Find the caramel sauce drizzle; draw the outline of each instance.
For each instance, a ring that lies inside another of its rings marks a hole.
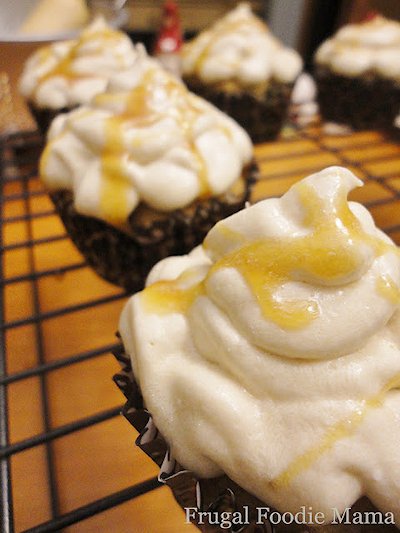
[[[186,313],[196,299],[204,293],[204,287],[203,283],[193,283],[187,288],[182,288],[182,285],[190,282],[192,272],[189,268],[178,277],[175,283],[161,280],[156,282],[144,290],[141,295],[143,305],[150,310],[156,307],[163,310],[163,314],[174,313]]]
[[[370,409],[382,407],[387,392],[400,387],[400,373],[389,380],[385,385],[377,394],[366,400],[362,400],[358,409],[348,418],[342,420],[333,425],[327,430],[320,443],[292,461],[286,469],[278,476],[270,482],[272,486],[278,489],[289,485],[294,478],[300,474],[318,460],[323,454],[331,449],[335,444],[338,441],[351,436],[362,423]]]
[[[139,128],[151,126],[164,117],[173,116],[184,130],[189,148],[194,155],[197,165],[197,173],[200,190],[200,196],[209,196],[211,192],[208,182],[208,172],[204,161],[193,140],[192,130],[194,122],[202,112],[190,99],[186,88],[171,76],[163,75],[161,80],[157,77],[158,69],[149,69],[138,86],[131,90],[126,97],[123,112],[106,120],[106,136],[105,145],[102,156],[102,187],[100,201],[101,210],[105,218],[116,224],[125,221],[129,215],[127,202],[126,200],[130,184],[129,180],[125,173],[123,162],[127,156],[124,144],[124,129],[127,125]],[[156,91],[167,95],[162,108],[158,108],[158,104],[153,101]],[[113,95],[101,95],[95,99],[96,104],[106,97],[113,101]]]
[[[102,177],[100,193],[100,201],[101,211],[105,219],[114,224],[120,224],[124,222],[129,214],[128,210],[127,195],[130,187],[129,178],[125,172],[122,155],[124,151],[124,144],[120,129],[121,125],[118,117],[109,117],[105,123],[105,144],[101,158]]]
[[[204,286],[208,278],[222,268],[234,268],[239,272],[253,294],[264,317],[285,329],[296,329],[304,327],[320,315],[317,301],[311,298],[280,301],[276,295],[277,290],[289,281],[301,280],[305,276],[310,277],[318,283],[335,285],[345,283],[348,277],[362,268],[365,258],[363,252],[365,246],[372,247],[376,257],[390,251],[398,252],[396,247],[364,232],[359,221],[351,211],[347,203],[345,190],[341,190],[333,202],[326,206],[314,190],[305,183],[296,187],[305,212],[304,224],[313,231],[301,237],[279,238],[267,238],[244,244],[240,240],[239,234],[220,223],[217,231],[223,232],[225,238],[231,240],[234,249],[212,265],[205,279],[200,283]],[[187,289],[180,289],[179,279],[160,283],[147,288],[142,293],[141,298],[149,312],[163,314],[173,312],[186,312],[193,300],[186,296]],[[381,295],[391,301],[395,298],[396,285],[386,280],[378,282],[378,289]],[[173,291],[168,290],[173,300],[165,306],[164,290],[169,286],[174,287]],[[204,243],[205,249],[210,248],[207,238]]]
[[[74,68],[74,62],[79,56],[83,47],[89,42],[99,40],[98,47],[90,52],[93,54],[101,53],[114,43],[117,43],[121,38],[120,33],[114,30],[106,28],[95,32],[83,32],[80,37],[73,45],[65,56],[51,69],[38,78],[38,85],[51,78],[57,76],[70,80],[82,79],[93,76],[93,74],[86,74],[82,72],[77,72]],[[45,63],[52,54],[51,47],[44,47],[39,53],[39,63]]]

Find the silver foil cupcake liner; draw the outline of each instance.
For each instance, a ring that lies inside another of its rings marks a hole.
[[[282,516],[286,513],[280,513],[239,486],[226,475],[209,479],[200,479],[192,472],[184,468],[172,457],[167,443],[156,427],[150,413],[146,410],[140,390],[133,374],[130,359],[122,345],[114,353],[121,366],[121,371],[114,376],[114,380],[127,399],[122,413],[128,421],[139,433],[135,443],[144,452],[160,467],[158,478],[160,482],[169,486],[178,504],[185,510],[186,522],[190,521],[204,533],[322,533],[394,533],[399,531],[395,526],[370,524],[329,524],[320,526],[290,523],[292,524],[277,523],[276,515]],[[367,498],[362,498],[351,507],[350,522],[356,512],[378,512]]]

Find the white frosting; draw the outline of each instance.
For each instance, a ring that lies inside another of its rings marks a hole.
[[[201,33],[194,39],[183,46],[183,74],[187,76],[194,75],[206,83],[215,83],[229,81],[237,82],[239,86],[250,86],[264,83],[272,78],[285,83],[293,82],[301,70],[302,66],[302,60],[296,51],[284,47],[269,31],[266,25],[252,13],[249,4],[241,3],[208,30]]]
[[[93,96],[104,91],[110,79],[118,73],[130,70],[136,59],[137,53],[129,37],[122,32],[110,28],[102,18],[98,18],[81,33],[79,39],[72,41],[57,42],[37,50],[29,59],[25,65],[20,81],[20,90],[23,96],[40,108],[60,109],[66,107],[71,107],[89,102]]]
[[[311,75],[305,72],[303,72],[297,79],[292,91],[291,96],[291,103],[297,105],[306,104],[315,101],[317,92],[315,81]]]
[[[141,201],[158,211],[170,211],[187,206],[199,197],[220,195],[226,191],[241,177],[243,169],[252,159],[252,144],[246,132],[230,118],[205,101],[188,91],[184,85],[147,56],[143,48],[139,48],[133,72],[123,72],[110,82],[109,92],[96,96],[91,104],[55,118],[48,135],[48,144],[41,159],[41,177],[50,189],[73,189],[75,206],[78,212],[117,224],[123,224]]]
[[[289,109],[289,115],[292,121],[296,122],[299,126],[305,126],[317,120],[318,116],[318,105],[316,101],[316,93],[317,93],[315,81],[310,74],[304,72],[297,78],[291,94],[291,101]]]
[[[367,22],[348,25],[340,29],[334,36],[323,43],[316,52],[316,63],[329,67],[332,71],[345,76],[360,76],[367,72],[373,72],[389,79],[400,80],[400,22],[378,16]]]
[[[209,233],[203,246],[187,256],[165,259],[151,270],[147,288],[130,299],[121,316],[119,328],[147,407],[179,463],[206,478],[226,473],[242,487],[282,511],[297,512],[303,505],[324,512],[327,520],[332,519],[332,507],[342,510],[352,505],[361,495],[367,495],[383,512],[394,512],[400,521],[400,391],[400,323],[399,302],[400,256],[392,241],[376,228],[367,210],[358,203],[345,201],[348,191],[362,183],[344,168],[331,167],[296,184],[280,199],[267,199],[218,223]],[[302,326],[279,322],[277,315],[265,313],[250,281],[235,264],[258,265],[252,275],[260,275],[259,286],[273,290],[273,306],[289,313],[293,302],[303,302],[305,313],[314,305],[317,312]],[[285,270],[287,261],[291,268],[279,279],[279,265]]]

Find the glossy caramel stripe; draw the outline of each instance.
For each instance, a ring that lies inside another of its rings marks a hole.
[[[382,407],[386,392],[400,387],[400,374],[398,374],[387,383],[377,394],[366,400],[360,401],[360,408],[350,417],[342,420],[330,427],[327,431],[319,444],[297,458],[277,477],[271,481],[272,486],[278,488],[286,486],[296,477],[318,460],[321,456],[332,448],[338,441],[351,436],[362,423],[370,409]]]
[[[48,79],[55,76],[60,76],[69,79],[77,79],[86,77],[85,73],[74,71],[73,63],[77,57],[78,57],[82,47],[89,41],[99,40],[99,44],[96,52],[100,53],[106,50],[113,42],[116,43],[121,39],[120,33],[109,29],[106,29],[95,32],[83,32],[78,40],[73,45],[67,54],[51,69],[39,77],[39,82],[43,82]],[[50,45],[49,47],[44,47],[39,53],[39,62],[43,64],[46,61],[52,56]]]
[[[200,189],[200,196],[210,196],[210,191],[207,168],[204,161],[192,138],[192,132],[194,121],[198,118],[200,111],[191,100],[185,87],[171,77],[163,78],[160,86],[160,81],[156,78],[157,70],[151,68],[143,78],[142,82],[123,98],[124,112],[106,119],[105,132],[106,139],[102,157],[102,180],[100,202],[101,211],[105,219],[117,224],[125,222],[129,215],[129,207],[127,203],[127,197],[130,185],[129,179],[124,170],[125,166],[126,150],[124,143],[124,127],[128,124],[138,128],[152,125],[163,116],[173,116],[185,130],[188,144],[195,158],[197,165],[197,173]],[[156,88],[165,90],[172,103],[165,112],[161,113],[152,105],[152,97]],[[105,94],[95,98],[97,104],[113,102],[114,94]],[[121,95],[116,95],[115,98],[121,99]]]
[[[233,268],[240,272],[253,294],[265,318],[286,329],[295,329],[304,327],[319,316],[319,306],[314,299],[277,301],[275,294],[276,290],[290,280],[301,279],[302,273],[333,285],[338,284],[360,270],[365,259],[361,245],[366,244],[372,248],[376,256],[392,251],[398,253],[396,247],[364,232],[359,221],[348,207],[345,189],[340,191],[333,205],[324,206],[323,202],[312,188],[305,184],[297,187],[299,198],[304,208],[305,214],[304,224],[314,231],[302,237],[281,239],[267,238],[246,244],[240,244],[238,235],[225,227],[223,223],[218,226],[218,231],[224,231],[226,238],[239,245],[213,264],[204,280],[186,289],[181,288],[182,279],[158,282],[143,291],[141,298],[147,312],[162,314],[174,312],[185,313],[198,295],[205,291],[204,287],[208,278],[221,268]],[[384,298],[400,303],[400,292],[392,279],[382,277],[377,282],[376,288]],[[205,247],[210,247],[206,238]],[[298,265],[302,265],[301,272]]]

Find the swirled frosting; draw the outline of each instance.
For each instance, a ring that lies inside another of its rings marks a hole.
[[[325,66],[337,73],[346,76],[360,76],[366,73],[374,73],[386,78],[400,81],[400,22],[389,20],[380,16],[376,16],[371,20],[357,24],[352,24],[342,27],[332,38],[327,40],[318,48],[315,58],[317,64]]]
[[[20,90],[23,96],[40,108],[60,109],[88,103],[94,95],[101,93],[105,90],[110,79],[121,71],[129,71],[136,60],[137,53],[129,37],[122,32],[110,28],[102,18],[98,18],[81,33],[79,39],[67,41],[57,42],[39,49],[30,57],[25,66],[20,81]]]
[[[183,46],[183,75],[188,76],[194,76],[206,83],[229,83],[234,87],[240,88],[263,84],[272,79],[287,83],[293,82],[301,70],[302,66],[302,61],[299,55],[294,50],[284,47],[271,33],[263,22],[252,13],[250,6],[246,3],[242,3],[215,24],[208,30],[202,32],[194,39]]]
[[[332,507],[342,511],[365,494],[384,512],[393,512],[400,520],[400,422],[400,313],[400,257],[396,245],[376,227],[368,211],[360,204],[346,201],[349,190],[362,184],[349,170],[332,166],[295,184],[282,198],[262,201],[218,223],[209,233],[202,246],[187,256],[167,258],[154,267],[145,290],[130,298],[120,318],[120,332],[147,407],[179,463],[206,478],[225,473],[244,488],[281,511],[297,512],[303,506],[311,506],[314,512],[324,512],[327,520],[332,519]]]
[[[138,56],[133,71],[115,76],[107,92],[96,96],[90,104],[56,118],[49,131],[48,142],[41,159],[40,172],[42,179],[51,190],[64,189],[73,191],[75,208],[79,213],[99,218],[116,225],[122,225],[141,201],[157,211],[167,212],[190,205],[195,199],[223,194],[241,178],[243,170],[252,158],[252,144],[246,132],[230,118],[202,99],[189,92],[184,85],[147,56],[143,48],[138,48]]]

